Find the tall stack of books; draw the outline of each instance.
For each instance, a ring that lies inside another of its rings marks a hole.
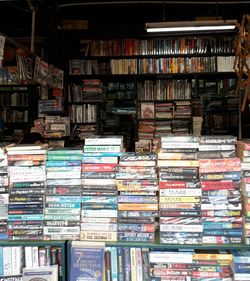
[[[158,190],[158,184],[156,168],[156,154],[152,152],[146,153],[142,153],[126,152],[120,157],[119,168],[117,175],[118,199],[118,241],[130,241],[151,242],[155,242],[156,219],[158,216],[158,198],[157,194]]]
[[[183,251],[179,250],[175,251],[158,251],[154,250],[149,252],[149,260],[150,276],[150,280],[154,281],[161,280],[191,280],[192,273],[193,269],[193,257],[194,251],[192,250]]]
[[[160,243],[175,244],[202,244],[202,232],[201,207],[201,191],[198,179],[198,171],[199,161],[197,160],[198,156],[198,149],[199,143],[197,138],[193,136],[161,136],[161,147],[158,152],[158,159],[157,163],[159,175],[159,184],[160,192],[159,196],[160,222]]]
[[[7,230],[8,207],[9,199],[9,190],[8,169],[8,164],[6,151],[4,147],[0,147],[0,203],[1,201],[0,214],[1,221],[0,226],[0,239],[3,240],[8,239]]]
[[[100,136],[96,136],[85,138],[84,150],[82,160],[82,185],[83,189],[82,194],[81,217],[81,240],[117,241],[117,191],[116,174],[119,157],[123,149],[123,136]]]
[[[80,236],[80,222],[81,200],[81,167],[82,149],[78,148],[57,148],[48,150],[47,154],[46,169],[47,176],[45,201],[44,210],[44,220],[45,218],[44,235],[45,239],[52,240],[79,240]]]
[[[212,280],[234,280],[233,277],[232,263],[233,259],[233,255],[228,253],[217,251],[214,253],[195,253],[193,256],[192,278],[191,281]]]
[[[199,154],[200,162],[199,173],[202,191],[202,206],[203,234],[203,243],[206,244],[212,243],[219,244],[235,244],[242,243],[242,203],[240,189],[240,179],[241,163],[240,158],[235,157],[236,150],[235,146],[237,141],[236,137],[228,135],[222,136],[218,135],[216,136],[202,136],[199,138],[200,142],[199,147]]]
[[[40,240],[38,239],[43,239],[44,207],[43,209],[44,199],[45,182],[46,178],[45,165],[47,145],[45,144],[33,144],[25,145],[17,144],[13,146],[6,147],[9,167],[9,178],[10,190],[8,212],[8,234],[10,240],[33,239]]]
[[[243,207],[242,205],[243,215],[244,243],[249,245],[250,243],[250,140],[248,139],[237,140],[237,156],[240,157],[241,161],[241,189],[242,201]]]

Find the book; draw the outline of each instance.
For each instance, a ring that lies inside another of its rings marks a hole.
[[[57,281],[58,279],[58,265],[53,265],[49,266],[43,266],[32,268],[23,268],[23,277],[22,281],[37,281],[41,280],[46,281]]]
[[[72,241],[71,252],[70,276],[70,281],[103,281],[105,273],[104,268],[105,243],[100,242],[96,242]]]
[[[45,144],[18,144],[11,146],[7,146],[6,149],[7,153],[9,151],[18,151],[23,150],[25,151],[30,150],[34,150],[47,149],[48,148],[48,144],[44,143]]]
[[[145,119],[150,118],[148,119],[153,118],[155,117],[154,107],[154,103],[152,102],[142,102],[141,105],[141,118],[147,118]]]

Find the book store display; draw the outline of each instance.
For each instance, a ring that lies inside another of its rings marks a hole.
[[[83,146],[79,148],[49,148],[47,144],[35,145],[10,145],[1,149],[1,184],[2,212],[0,254],[3,247],[4,265],[9,258],[5,247],[13,248],[11,267],[30,268],[13,261],[17,258],[15,246],[19,247],[19,252],[27,253],[24,257],[28,260],[29,247],[39,247],[38,266],[49,266],[49,271],[58,270],[53,267],[54,263],[59,265],[59,271],[55,274],[64,280],[65,272],[60,268],[60,254],[63,261],[67,260],[69,278],[84,277],[91,269],[90,263],[83,262],[84,266],[80,267],[74,261],[82,251],[82,257],[91,253],[91,258],[96,260],[95,267],[99,274],[95,280],[101,276],[107,280],[124,280],[125,276],[137,280],[176,280],[184,280],[201,281],[205,278],[218,278],[214,280],[249,280],[250,272],[247,264],[249,258],[248,209],[247,192],[250,167],[247,161],[250,148],[248,139],[237,140],[235,136],[162,136],[160,146],[157,153],[138,153],[125,151],[122,136],[102,136],[98,135],[86,138]],[[37,272],[37,263],[34,261],[34,269],[29,272]],[[20,270],[23,277],[27,270]],[[20,274],[16,271],[5,274]],[[50,262],[44,262],[46,255]],[[242,260],[246,260],[246,265],[242,265]],[[66,253],[63,247],[68,247]]]

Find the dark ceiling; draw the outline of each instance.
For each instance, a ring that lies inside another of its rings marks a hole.
[[[23,43],[25,41],[26,46],[30,46],[32,26],[32,10],[35,15],[34,35],[36,41],[42,40],[48,44],[53,53],[57,54],[58,50],[64,42],[73,40],[74,31],[70,30],[62,33],[62,22],[65,20],[84,20],[88,21],[88,30],[81,30],[81,37],[110,37],[110,38],[119,36],[124,37],[135,36],[137,37],[146,35],[145,28],[145,22],[188,20],[193,20],[197,17],[221,17],[224,19],[236,19],[241,22],[242,16],[250,13],[250,0],[246,1],[236,0],[213,1],[205,0],[201,1],[195,0],[191,1],[185,0],[166,1],[150,0],[139,1],[134,0],[128,1],[116,0],[74,0],[0,0],[0,32]]]
[[[47,36],[51,35],[61,27],[63,19],[71,19],[88,20],[89,24],[89,33],[93,33],[103,35],[103,31],[107,33],[120,31],[131,32],[135,31],[143,33],[145,22],[161,21],[188,20],[194,20],[196,17],[219,16],[225,19],[236,19],[241,20],[242,15],[250,13],[250,1],[231,0],[219,1],[187,1],[160,1],[156,0],[146,1],[124,1],[118,0],[114,1],[88,0],[81,1],[59,0],[0,0],[0,9],[1,13],[0,20],[0,32],[10,36],[30,36],[32,19],[32,9],[34,9],[36,16],[36,21],[35,30],[37,36]]]

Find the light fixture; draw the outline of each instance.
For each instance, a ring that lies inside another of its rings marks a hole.
[[[160,22],[146,23],[145,26],[147,32],[183,32],[216,31],[231,31],[235,29],[237,25],[237,20],[202,20],[200,21],[188,21],[166,22]]]

